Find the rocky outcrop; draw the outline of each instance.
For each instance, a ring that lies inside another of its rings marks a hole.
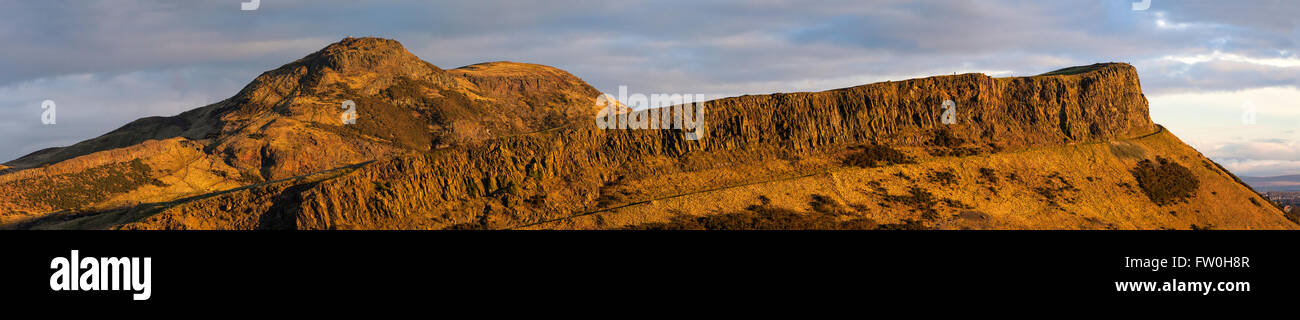
[[[944,76],[874,84],[822,92],[746,96],[713,101],[708,107],[710,135],[707,143],[713,148],[743,148],[758,145],[777,145],[795,150],[803,150],[829,144],[868,142],[909,145],[926,144],[937,130],[951,131],[956,137],[977,145],[993,144],[1002,147],[1045,145],[1133,136],[1155,131],[1133,67],[1126,64],[1097,65],[1091,72],[1069,76],[1046,76],[1015,78],[993,78],[980,74]],[[954,101],[956,124],[946,125],[940,122],[944,100]]]

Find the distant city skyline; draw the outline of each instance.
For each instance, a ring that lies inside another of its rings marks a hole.
[[[1134,1],[634,1],[473,1],[432,3],[425,1],[262,1],[256,10],[241,10],[240,0],[185,2],[159,1],[0,1],[0,37],[7,45],[0,57],[0,161],[7,161],[43,148],[67,145],[108,132],[140,117],[173,115],[230,97],[260,73],[292,61],[348,36],[375,36],[396,39],[421,58],[445,69],[498,59],[543,64],[567,70],[605,92],[615,92],[622,84],[637,92],[691,92],[717,96],[833,89],[875,82],[954,73],[981,72],[997,77],[1033,75],[1064,67],[1114,61],[1137,66],[1154,120],[1239,176],[1300,175],[1300,58],[1294,53],[1300,38],[1300,5],[1290,1],[1151,1],[1147,10],[1135,10]],[[59,121],[54,126],[40,123],[43,100],[57,101]]]

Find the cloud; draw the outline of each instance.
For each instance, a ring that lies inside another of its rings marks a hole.
[[[144,115],[174,115],[187,110],[216,102],[231,96],[253,77],[238,81],[212,80],[237,78],[231,75],[247,73],[230,70],[199,68],[188,68],[159,71],[136,72],[107,76],[83,74],[45,78],[0,88],[0,146],[0,159],[9,160],[44,148],[69,145],[108,132]],[[41,122],[43,100],[55,101],[57,120],[54,125],[46,125]],[[214,95],[209,92],[229,92],[225,95]]]
[[[1182,140],[1211,158],[1233,169],[1228,163],[1250,164],[1252,175],[1278,175],[1291,173],[1283,161],[1300,161],[1300,112],[1300,89],[1293,87],[1266,87],[1229,91],[1185,91],[1148,95],[1152,120],[1165,126]],[[1252,110],[1255,123],[1247,123],[1242,120]],[[1251,162],[1250,160],[1267,160],[1272,162]],[[1276,168],[1267,167],[1269,163],[1278,164]]]
[[[1186,20],[1197,21],[1244,27],[1278,33],[1294,32],[1300,25],[1300,21],[1296,20],[1294,15],[1297,11],[1295,4],[1289,1],[1268,0],[1264,1],[1237,1],[1227,4],[1221,1],[1207,0],[1189,0],[1167,1],[1155,0],[1153,10],[1167,11]]]
[[[43,147],[64,145],[103,133],[141,116],[174,114],[228,97],[259,73],[295,60],[345,36],[379,36],[397,39],[422,58],[447,69],[495,59],[547,64],[572,72],[602,91],[611,92],[625,84],[634,92],[700,93],[718,95],[822,90],[938,74],[982,72],[997,76],[1034,75],[1068,66],[1110,61],[1130,62],[1137,66],[1157,120],[1196,144],[1226,143],[1200,135],[1207,129],[1232,125],[1215,123],[1237,117],[1244,96],[1258,104],[1265,122],[1288,118],[1295,104],[1268,97],[1268,89],[1292,98],[1300,72],[1296,54],[1298,6],[1286,1],[1154,1],[1150,11],[1131,11],[1127,1],[1076,2],[1006,1],[782,1],[558,1],[395,1],[289,0],[265,1],[257,11],[239,11],[238,1],[0,1],[0,40],[9,45],[0,54],[0,156],[7,159]],[[57,127],[40,127],[32,112],[44,98],[58,101],[61,120]],[[1265,129],[1237,129],[1241,141],[1276,136],[1283,126],[1264,124]]]
[[[1293,140],[1281,139],[1259,139],[1261,140],[1248,141],[1218,145],[1203,151],[1208,156],[1219,159],[1240,161],[1251,160],[1300,161],[1300,143]]]
[[[1300,161],[1276,160],[1236,159],[1215,160],[1237,176],[1262,177],[1268,177],[1272,176],[1300,174]]]
[[[1158,95],[1167,93],[1246,90],[1254,88],[1271,87],[1300,87],[1300,59],[1289,57],[1255,57],[1224,53],[1215,51],[1208,54],[1172,55],[1145,61],[1138,65],[1146,93]]]
[[[1245,63],[1278,68],[1287,68],[1300,66],[1300,58],[1292,57],[1257,58],[1233,54],[1226,54],[1219,51],[1215,51],[1210,54],[1200,54],[1192,56],[1166,56],[1161,59],[1177,61],[1186,64],[1194,64],[1215,61],[1225,61]]]

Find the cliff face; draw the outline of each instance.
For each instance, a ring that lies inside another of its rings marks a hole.
[[[873,84],[823,92],[745,96],[714,101],[708,105],[711,148],[751,148],[756,145],[774,145],[800,150],[833,144],[868,142],[908,145],[917,145],[929,142],[935,130],[948,130],[956,137],[978,145],[995,145],[999,147],[1036,146],[1127,137],[1154,132],[1135,69],[1127,64],[1094,65],[1092,71],[1071,76],[1044,76],[1017,78],[993,78],[980,74],[935,77]],[[956,125],[941,124],[942,103],[951,99],[956,105]]]

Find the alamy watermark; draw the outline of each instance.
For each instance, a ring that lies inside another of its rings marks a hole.
[[[1257,124],[1257,117],[1258,109],[1255,104],[1251,101],[1247,100],[1242,105],[1241,123],[1244,125],[1253,125]]]
[[[956,117],[957,107],[956,103],[951,100],[944,100],[941,104],[941,108],[944,110],[940,118],[942,124],[948,125],[952,125],[957,123]]]
[[[43,111],[41,115],[41,122],[46,125],[51,125],[56,124],[56,110],[57,108],[55,102],[51,100],[44,100],[41,105]]]
[[[701,94],[652,94],[648,95],[637,93],[629,95],[626,86],[619,86],[619,93],[617,97],[607,94],[602,94],[596,98],[595,105],[600,108],[595,119],[596,128],[603,130],[617,129],[626,130],[645,130],[678,129],[685,131],[685,140],[698,140],[706,134],[705,115],[705,96]]]
[[[250,0],[247,2],[241,2],[240,5],[240,9],[243,11],[250,11],[257,10],[260,6],[260,0]]]
[[[151,257],[102,257],[80,256],[79,250],[71,250],[69,257],[56,257],[51,260],[49,266],[52,271],[49,281],[49,288],[53,291],[126,291],[133,292],[132,296],[133,300],[148,300],[151,296]]]
[[[348,125],[355,124],[357,119],[356,104],[353,100],[346,100],[342,102],[341,107],[344,111],[340,115],[340,120],[343,125]]]
[[[1150,8],[1152,0],[1142,0],[1140,1],[1131,3],[1131,7],[1132,11],[1144,11]]]

